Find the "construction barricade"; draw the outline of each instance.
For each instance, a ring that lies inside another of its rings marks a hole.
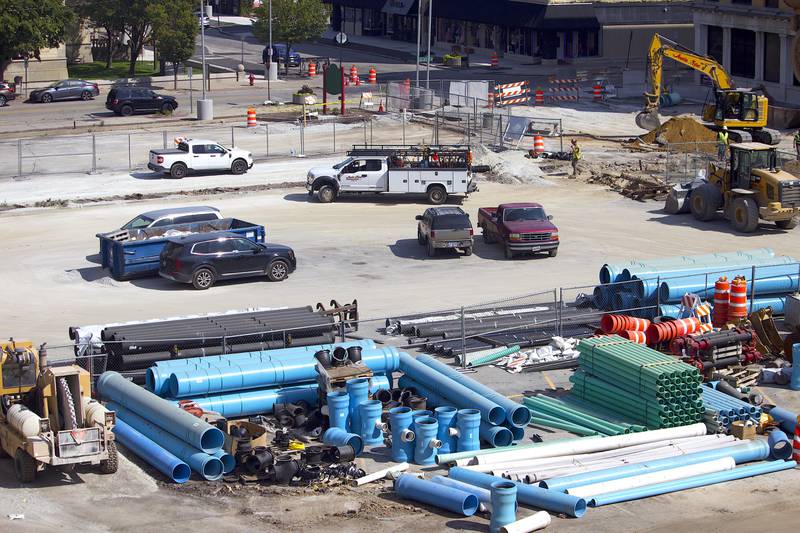
[[[529,104],[531,96],[530,81],[523,81],[504,84],[496,84],[494,92],[495,106],[500,107],[511,105]]]

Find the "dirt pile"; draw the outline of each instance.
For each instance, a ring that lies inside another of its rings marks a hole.
[[[661,144],[710,142],[715,142],[716,138],[716,133],[691,117],[674,117],[664,123],[657,129],[641,137],[641,141],[651,144]]]

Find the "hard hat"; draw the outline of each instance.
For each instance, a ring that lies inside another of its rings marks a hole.
[[[723,130],[727,131],[728,127],[727,129],[727,126],[723,126]]]

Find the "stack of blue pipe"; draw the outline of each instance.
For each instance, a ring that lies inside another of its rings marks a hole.
[[[271,413],[276,403],[293,403],[303,400],[314,405],[318,399],[317,375],[315,353],[320,350],[332,350],[337,347],[361,346],[363,363],[375,373],[369,383],[369,391],[373,394],[376,390],[390,388],[391,384],[389,377],[399,366],[399,352],[393,347],[377,348],[371,339],[351,342],[274,350],[270,350],[165,361],[159,362],[148,370],[146,376],[146,387],[159,395],[176,400],[192,400],[205,410],[218,412],[226,417],[232,417]]]
[[[215,427],[131,382],[116,372],[105,372],[97,380],[97,391],[101,398],[107,402],[107,407],[116,412],[117,422],[114,432],[121,443],[175,482],[186,482],[189,477],[189,467],[208,480],[216,480],[235,468],[235,459],[222,448],[226,438],[220,429]]]
[[[751,421],[756,424],[760,423],[761,413],[761,408],[750,404],[718,391],[708,384],[701,387],[702,394],[702,398],[705,408],[716,412],[719,422],[725,429],[729,431],[733,422],[738,420],[747,421]]]
[[[714,284],[719,277],[725,276],[731,279],[737,276],[744,276],[748,281],[748,296],[752,288],[752,269],[756,266],[755,285],[756,297],[753,301],[753,311],[771,306],[775,314],[782,314],[786,295],[800,289],[800,263],[790,256],[777,256],[769,247],[753,250],[637,261],[602,265],[599,276],[601,284],[595,287],[593,295],[595,306],[603,311],[614,311],[644,318],[652,318],[657,315],[678,317],[680,310],[679,302],[685,293],[694,293],[713,302]]]

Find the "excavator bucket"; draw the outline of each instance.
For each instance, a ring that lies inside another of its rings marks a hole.
[[[638,127],[650,131],[652,131],[660,127],[661,123],[657,110],[653,110],[649,111],[645,110],[636,115],[635,121]]]
[[[771,308],[765,308],[750,314],[749,320],[757,336],[757,349],[765,354],[769,354],[780,357],[784,350],[783,340],[778,332],[774,322]]]

